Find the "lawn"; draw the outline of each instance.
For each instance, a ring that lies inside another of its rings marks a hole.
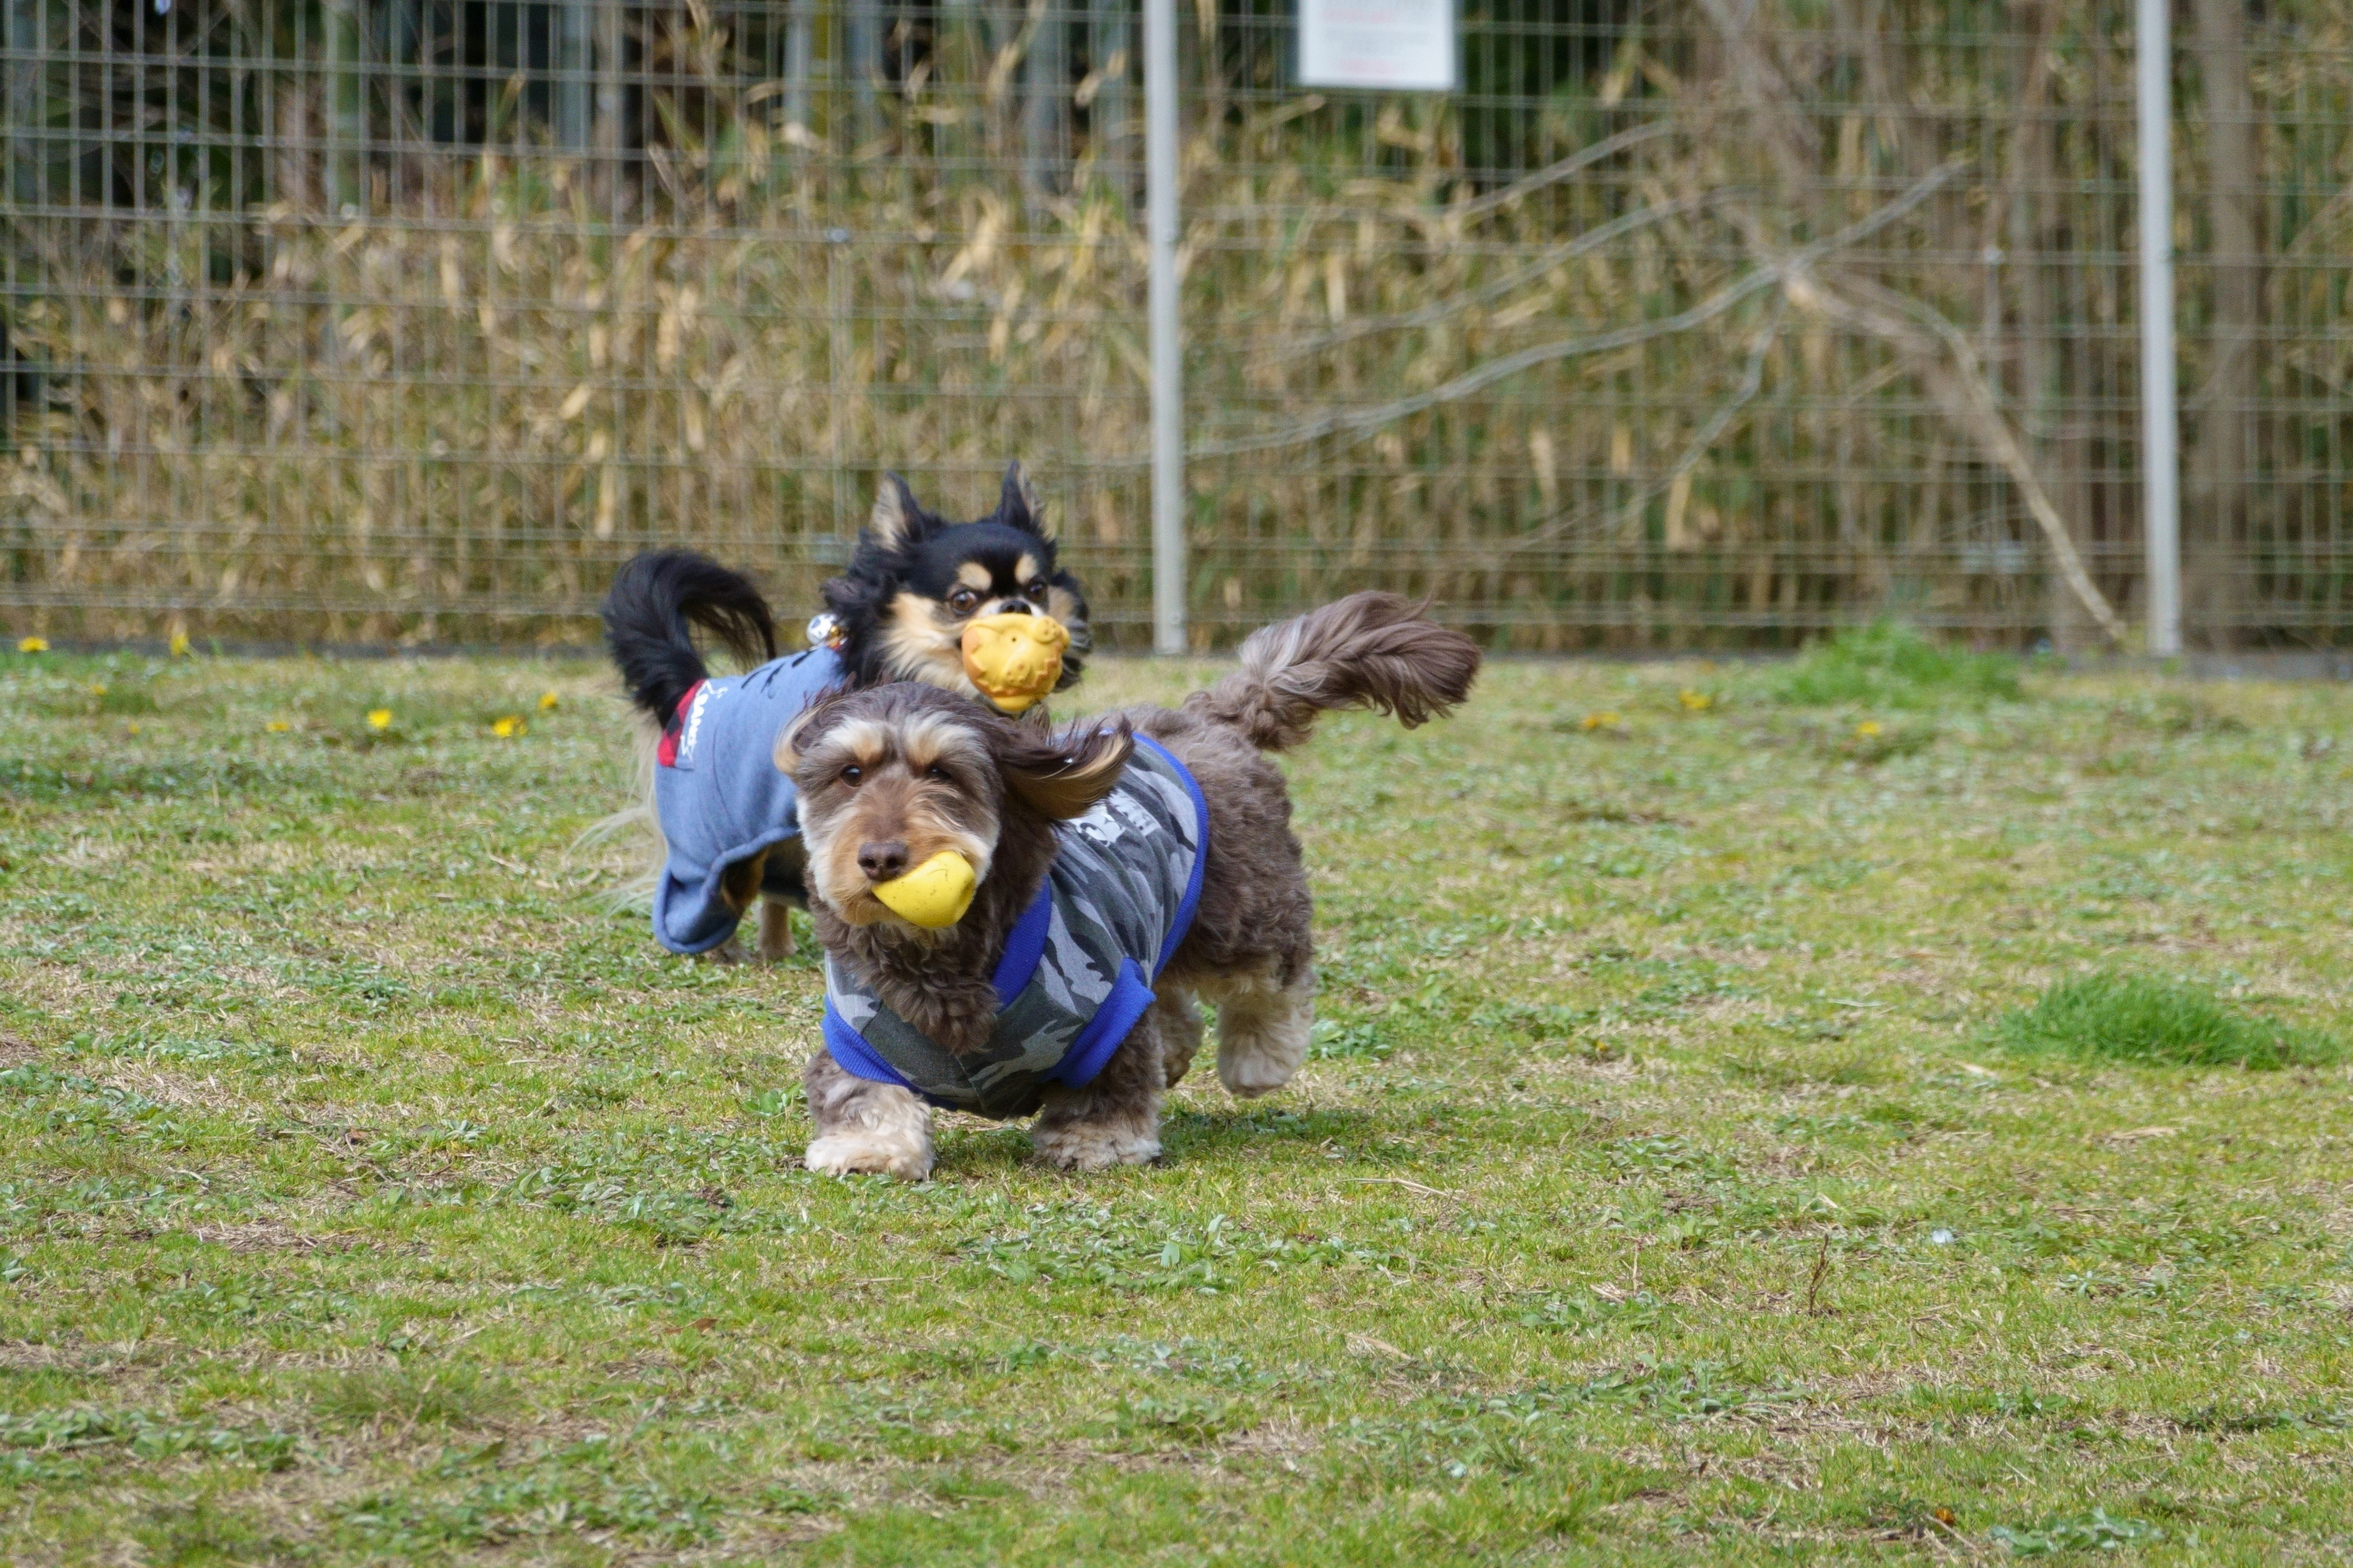
[[[1324,993],[1315,1059],[1287,1092],[1237,1105],[1200,1071],[1174,1097],[1163,1164],[1080,1179],[1034,1166],[1021,1130],[949,1118],[935,1180],[919,1188],[805,1174],[797,1070],[817,1036],[818,972],[674,959],[610,895],[638,855],[578,835],[628,796],[626,724],[589,662],[259,662],[5,656],[0,668],[0,1556],[10,1563],[1621,1563],[2126,1552],[2145,1562],[2340,1561],[2352,1551],[2353,1076],[2344,1065],[2353,690],[2073,677],[1865,657],[1851,669],[1499,663],[1465,714],[1419,731],[1340,715],[1290,764],[1319,904]],[[1089,678],[1090,703],[1177,694],[1209,670],[1105,661]]]

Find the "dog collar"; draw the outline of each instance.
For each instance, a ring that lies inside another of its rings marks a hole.
[[[811,617],[805,626],[805,636],[811,647],[821,647],[839,652],[849,641],[849,628],[838,614],[826,610]]]

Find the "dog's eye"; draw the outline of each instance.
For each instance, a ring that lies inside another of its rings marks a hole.
[[[1043,602],[1049,592],[1050,585],[1046,579],[1040,578],[1031,582],[1027,590],[1030,596]]]
[[[839,777],[844,782],[855,786],[862,778],[863,771],[861,767],[853,764],[843,767]]]
[[[926,768],[925,776],[930,779],[944,783],[953,783],[953,776],[948,770],[940,764],[935,763]]]
[[[950,607],[959,613],[969,613],[978,603],[978,594],[968,588],[960,588],[951,595],[948,601]]]

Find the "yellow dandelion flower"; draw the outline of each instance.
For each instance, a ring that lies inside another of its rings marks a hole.
[[[130,735],[136,736],[140,731],[140,725],[136,721],[127,723],[127,731]]]
[[[1715,700],[1712,695],[1691,689],[1683,689],[1679,694],[1679,700],[1685,710],[1693,711],[1702,711],[1711,707]]]
[[[185,631],[174,631],[170,637],[168,646],[170,656],[175,658],[188,657],[192,651],[191,640]]]
[[[551,689],[543,693],[538,700],[538,707],[542,712],[550,712],[556,710],[561,703],[558,693]]]
[[[379,731],[387,731],[394,721],[394,713],[389,708],[380,708],[367,711],[366,721],[371,730]]]
[[[22,654],[39,654],[48,652],[50,645],[45,637],[37,635],[21,637],[16,646],[17,651]]]
[[[102,697],[106,695],[109,689],[108,684],[102,682],[92,682],[90,689],[93,695]]]
[[[527,726],[523,719],[514,714],[499,717],[492,725],[494,734],[502,739],[512,738],[527,731]]]
[[[1620,717],[1616,711],[1602,711],[1586,714],[1580,721],[1580,728],[1587,731],[1617,727],[1620,721]]]
[[[281,733],[290,731],[291,726],[290,721],[280,719],[272,719],[266,723],[266,730],[272,733]]]
[[[1883,726],[1875,721],[1863,721],[1855,725],[1854,735],[1859,738],[1869,738],[1877,736],[1883,732]]]

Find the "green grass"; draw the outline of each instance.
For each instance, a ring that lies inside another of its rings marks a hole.
[[[1852,1561],[2114,1552],[2148,1563],[2338,1561],[2351,1552],[2353,1070],[2308,1057],[2274,1073],[2000,1048],[2007,1019],[2059,1016],[2073,976],[2161,973],[2266,1038],[2342,1039],[2353,691],[2031,678],[2021,701],[1968,684],[1802,709],[1769,700],[1783,670],[1500,665],[1464,716],[1419,731],[1343,714],[1289,763],[1317,897],[1324,1002],[1309,1064],[1290,1090],[1236,1105],[1199,1072],[1173,1099],[1164,1164],[1082,1180],[1038,1168],[1020,1129],[947,1119],[937,1179],[920,1189],[806,1175],[797,1071],[818,1037],[818,972],[674,960],[604,895],[636,868],[627,845],[575,846],[627,790],[626,727],[592,664],[92,660],[0,658],[0,1561],[39,1563],[1436,1563]],[[1174,695],[1209,671],[1108,662],[1089,674],[1090,701]]]
[[[1963,652],[1936,643],[1902,623],[1883,620],[1867,626],[1843,629],[1811,644],[1768,682],[1777,700],[1796,706],[1857,706],[1912,710],[1948,704],[1978,704],[2021,698],[2020,665],[2013,657]]]
[[[2140,975],[2097,973],[2055,982],[2034,1005],[2004,1019],[2000,1038],[2011,1048],[2025,1052],[2056,1052],[2086,1058],[2181,1067],[2239,1067],[2258,1069],[2332,1063],[2344,1057],[2342,1042],[2319,1032],[2285,1026],[2228,1005],[2208,986],[2170,983]]]

